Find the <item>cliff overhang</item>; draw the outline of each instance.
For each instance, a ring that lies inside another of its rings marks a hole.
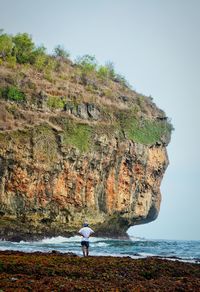
[[[83,65],[48,57],[53,62],[58,62],[56,68],[50,71],[40,70],[33,65],[16,64],[12,65],[6,60],[2,61],[0,69],[0,105],[1,109],[0,116],[0,237],[4,239],[11,239],[15,240],[53,236],[61,234],[68,236],[75,234],[86,219],[95,230],[97,235],[116,236],[124,236],[130,226],[147,223],[157,218],[159,211],[161,199],[160,186],[164,173],[169,163],[166,148],[170,141],[172,126],[164,112],[157,107],[150,97],[139,94],[133,90],[121,79],[114,77],[103,77],[96,71],[85,72]],[[16,66],[14,71],[12,66]]]

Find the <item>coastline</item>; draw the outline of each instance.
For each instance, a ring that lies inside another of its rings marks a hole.
[[[50,253],[40,253],[42,252],[29,253],[10,251],[0,251],[0,288],[4,291],[99,291],[177,291],[177,289],[181,291],[200,291],[200,265],[151,257],[143,259],[133,259],[129,257],[121,257],[101,256],[103,257],[92,256],[85,258],[76,255],[72,253],[64,254],[54,251]]]
[[[103,237],[92,236],[90,240],[90,255],[98,257],[104,256],[119,257],[129,257],[133,259],[142,259],[150,257],[175,261],[177,260],[188,263],[195,263],[200,264],[200,255],[199,251],[200,245],[200,241],[188,241],[166,240],[157,240],[133,237],[131,235],[129,239],[123,237],[119,238]],[[79,235],[68,237],[64,237],[60,235],[55,237],[43,237],[40,239],[36,238],[31,241],[27,241],[23,239],[20,241],[7,241],[4,239],[0,239],[0,251],[8,251],[30,253],[40,252],[46,254],[52,253],[52,251],[63,254],[73,253],[79,256],[83,255],[80,246],[81,236]]]
[[[81,228],[77,228],[77,230],[65,230],[57,228],[46,228],[40,229],[32,227],[34,226],[23,224],[17,225],[16,221],[14,225],[8,226],[5,222],[4,220],[0,220],[0,226],[1,224],[0,233],[0,240],[10,241],[14,242],[27,241],[38,241],[46,238],[50,238],[54,237],[61,236],[68,238],[73,236],[78,235],[78,230]],[[97,230],[98,231],[95,231],[95,237],[103,237],[117,239],[129,239],[129,234],[125,231],[121,233],[118,233],[114,231],[112,232],[101,231]],[[92,226],[93,229],[95,230],[97,229]]]

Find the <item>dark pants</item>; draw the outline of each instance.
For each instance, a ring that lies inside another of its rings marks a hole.
[[[87,241],[81,241],[81,244],[83,248],[85,246],[88,250],[89,246],[89,242]]]

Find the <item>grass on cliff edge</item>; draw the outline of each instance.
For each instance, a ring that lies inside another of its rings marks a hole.
[[[139,119],[136,114],[130,111],[128,112],[120,112],[118,116],[119,120],[119,123],[122,131],[128,139],[132,140],[137,143],[140,143],[146,145],[150,145],[154,144],[159,141],[161,141],[162,137],[170,135],[173,128],[171,124],[167,121],[165,120],[163,121],[153,120],[142,118]]]
[[[169,126],[166,123],[153,121],[147,120],[145,120],[141,122],[135,119],[132,119],[131,123],[127,129],[127,134],[128,138],[136,142],[147,145],[148,144],[154,144],[159,141],[160,141],[163,136],[167,134],[170,130]]]
[[[63,128],[64,132],[62,135],[62,145],[64,146],[69,145],[73,146],[78,149],[81,153],[86,152],[90,149],[91,143],[92,128],[88,125],[84,124],[80,124],[75,122],[71,119],[59,119],[58,123],[59,123],[62,128]]]
[[[149,107],[142,95],[135,99],[135,94],[129,87],[125,79],[114,71],[114,66],[111,62],[103,66],[99,66],[94,56],[85,55],[77,59],[75,63],[69,60],[69,55],[62,47],[58,46],[52,55],[48,55],[44,47],[37,47],[34,43],[31,36],[25,33],[13,36],[0,31],[0,62],[5,68],[1,72],[3,77],[0,86],[0,97],[11,103],[15,102],[19,108],[24,105],[28,105],[33,104],[37,110],[39,94],[41,87],[48,88],[46,105],[51,111],[58,110],[62,111],[69,96],[79,102],[86,102],[96,100],[100,100],[101,106],[102,119],[109,124],[116,124],[111,132],[106,134],[108,137],[113,136],[117,133],[121,132],[120,138],[127,138],[141,144],[150,145],[162,140],[170,135],[172,127],[167,121],[152,120],[146,114],[146,118],[138,118],[136,114],[134,115],[123,113],[125,119],[118,119],[116,114],[114,118],[114,123],[109,121],[113,118],[112,109],[118,111],[132,107],[138,107],[138,111],[145,115],[145,107]],[[64,144],[74,146],[82,152],[86,152],[91,148],[92,134],[98,132],[97,126],[93,127],[73,121],[68,123],[64,130],[63,140]],[[0,117],[0,130],[7,129],[17,128],[16,124],[21,119],[25,125],[29,123],[22,113],[16,114],[12,111],[13,116]],[[9,61],[11,57],[18,70],[9,70],[10,66]],[[126,104],[118,101],[121,96],[131,100],[131,102]],[[45,76],[51,74],[54,78],[46,83]],[[101,128],[106,132],[109,127],[106,126]],[[41,83],[34,76],[39,75]],[[14,71],[19,71],[15,75]],[[156,117],[156,111],[153,116]]]
[[[48,96],[47,105],[49,108],[54,109],[63,109],[65,104],[64,100],[62,99],[58,96]]]
[[[82,152],[85,152],[89,150],[90,144],[91,130],[89,126],[82,124],[77,124],[73,126],[75,127],[70,127],[68,133],[64,135],[64,142],[71,145],[76,147],[77,148]]]

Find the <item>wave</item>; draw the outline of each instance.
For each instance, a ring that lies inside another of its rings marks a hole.
[[[56,244],[73,243],[78,243],[80,242],[82,237],[77,235],[77,236],[70,237],[56,236],[58,237],[45,238],[41,240],[37,241],[20,241],[20,244],[26,245],[33,244]],[[110,238],[90,237],[90,242],[92,243],[99,242],[103,242],[111,240]],[[11,243],[16,244],[18,244],[19,243],[13,242]]]
[[[162,240],[151,240],[143,238],[131,236],[129,240],[125,239],[116,239],[100,237],[90,237],[90,254],[94,256],[112,256],[137,258],[156,257],[172,260],[186,261],[191,262],[200,263],[200,241],[184,241]],[[36,241],[28,242],[24,241],[18,242],[0,241],[0,251],[10,250],[28,252],[51,252],[55,250],[62,253],[72,252],[78,255],[82,254],[80,242],[82,237],[77,235],[69,238],[61,236],[46,238]]]
[[[91,247],[104,247],[109,246],[109,244],[104,242],[91,242]]]
[[[41,241],[42,244],[60,244],[74,242],[80,242],[81,236],[75,236],[67,238],[68,237],[57,236],[59,237],[46,238],[42,240]]]
[[[129,239],[134,242],[137,241],[144,241],[145,242],[149,240],[143,237],[139,237],[131,236],[129,234]]]

